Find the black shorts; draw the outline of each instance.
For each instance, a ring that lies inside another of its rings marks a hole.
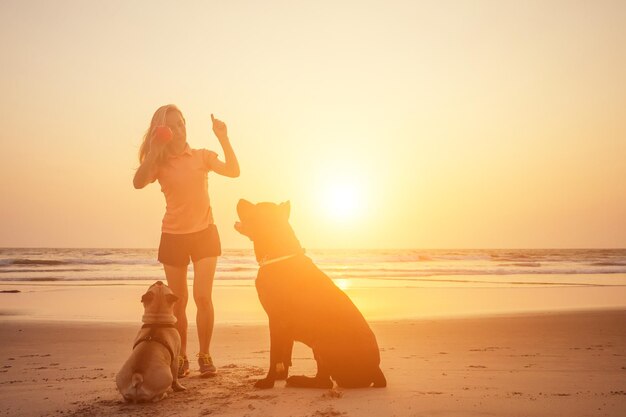
[[[209,257],[216,257],[221,255],[221,245],[218,231],[215,225],[211,224],[208,228],[201,231],[187,234],[176,234],[162,233],[159,247],[158,258],[159,262],[167,265],[178,266],[188,266],[191,257],[194,262]]]

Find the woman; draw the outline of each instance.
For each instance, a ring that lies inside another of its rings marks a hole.
[[[238,177],[240,172],[238,162],[228,138],[226,124],[211,115],[213,131],[217,137],[224,152],[224,162],[219,160],[216,153],[205,149],[191,149],[187,143],[185,120],[180,110],[174,105],[161,106],[154,114],[150,126],[143,139],[139,154],[140,165],[132,181],[136,189],[140,189],[158,179],[166,201],[166,210],[162,223],[162,232],[157,260],[163,264],[168,285],[179,298],[174,311],[182,343],[179,361],[179,379],[189,374],[189,362],[186,355],[187,343],[187,319],[185,311],[188,299],[187,270],[190,259],[193,263],[194,276],[193,285],[193,295],[197,308],[196,320],[199,340],[198,362],[201,376],[208,377],[216,373],[209,350],[214,323],[214,314],[212,300],[212,286],[216,268],[217,256],[221,255],[221,247],[218,232],[213,220],[208,190],[208,171],[232,178]]]

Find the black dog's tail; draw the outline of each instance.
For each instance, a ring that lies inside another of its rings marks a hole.
[[[386,387],[387,383],[386,378],[378,366],[373,377],[373,387],[377,388],[381,388]]]

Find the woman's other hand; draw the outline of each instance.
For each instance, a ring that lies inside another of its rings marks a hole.
[[[157,126],[152,133],[150,144],[150,153],[159,154],[172,139],[173,138],[173,134],[170,128],[166,126]]]

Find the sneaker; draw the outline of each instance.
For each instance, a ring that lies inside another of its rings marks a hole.
[[[189,374],[190,372],[190,367],[188,359],[186,356],[178,356],[178,378],[183,378]]]
[[[200,377],[208,377],[216,375],[216,368],[213,363],[211,356],[204,354],[201,353],[197,354],[200,371]]]

